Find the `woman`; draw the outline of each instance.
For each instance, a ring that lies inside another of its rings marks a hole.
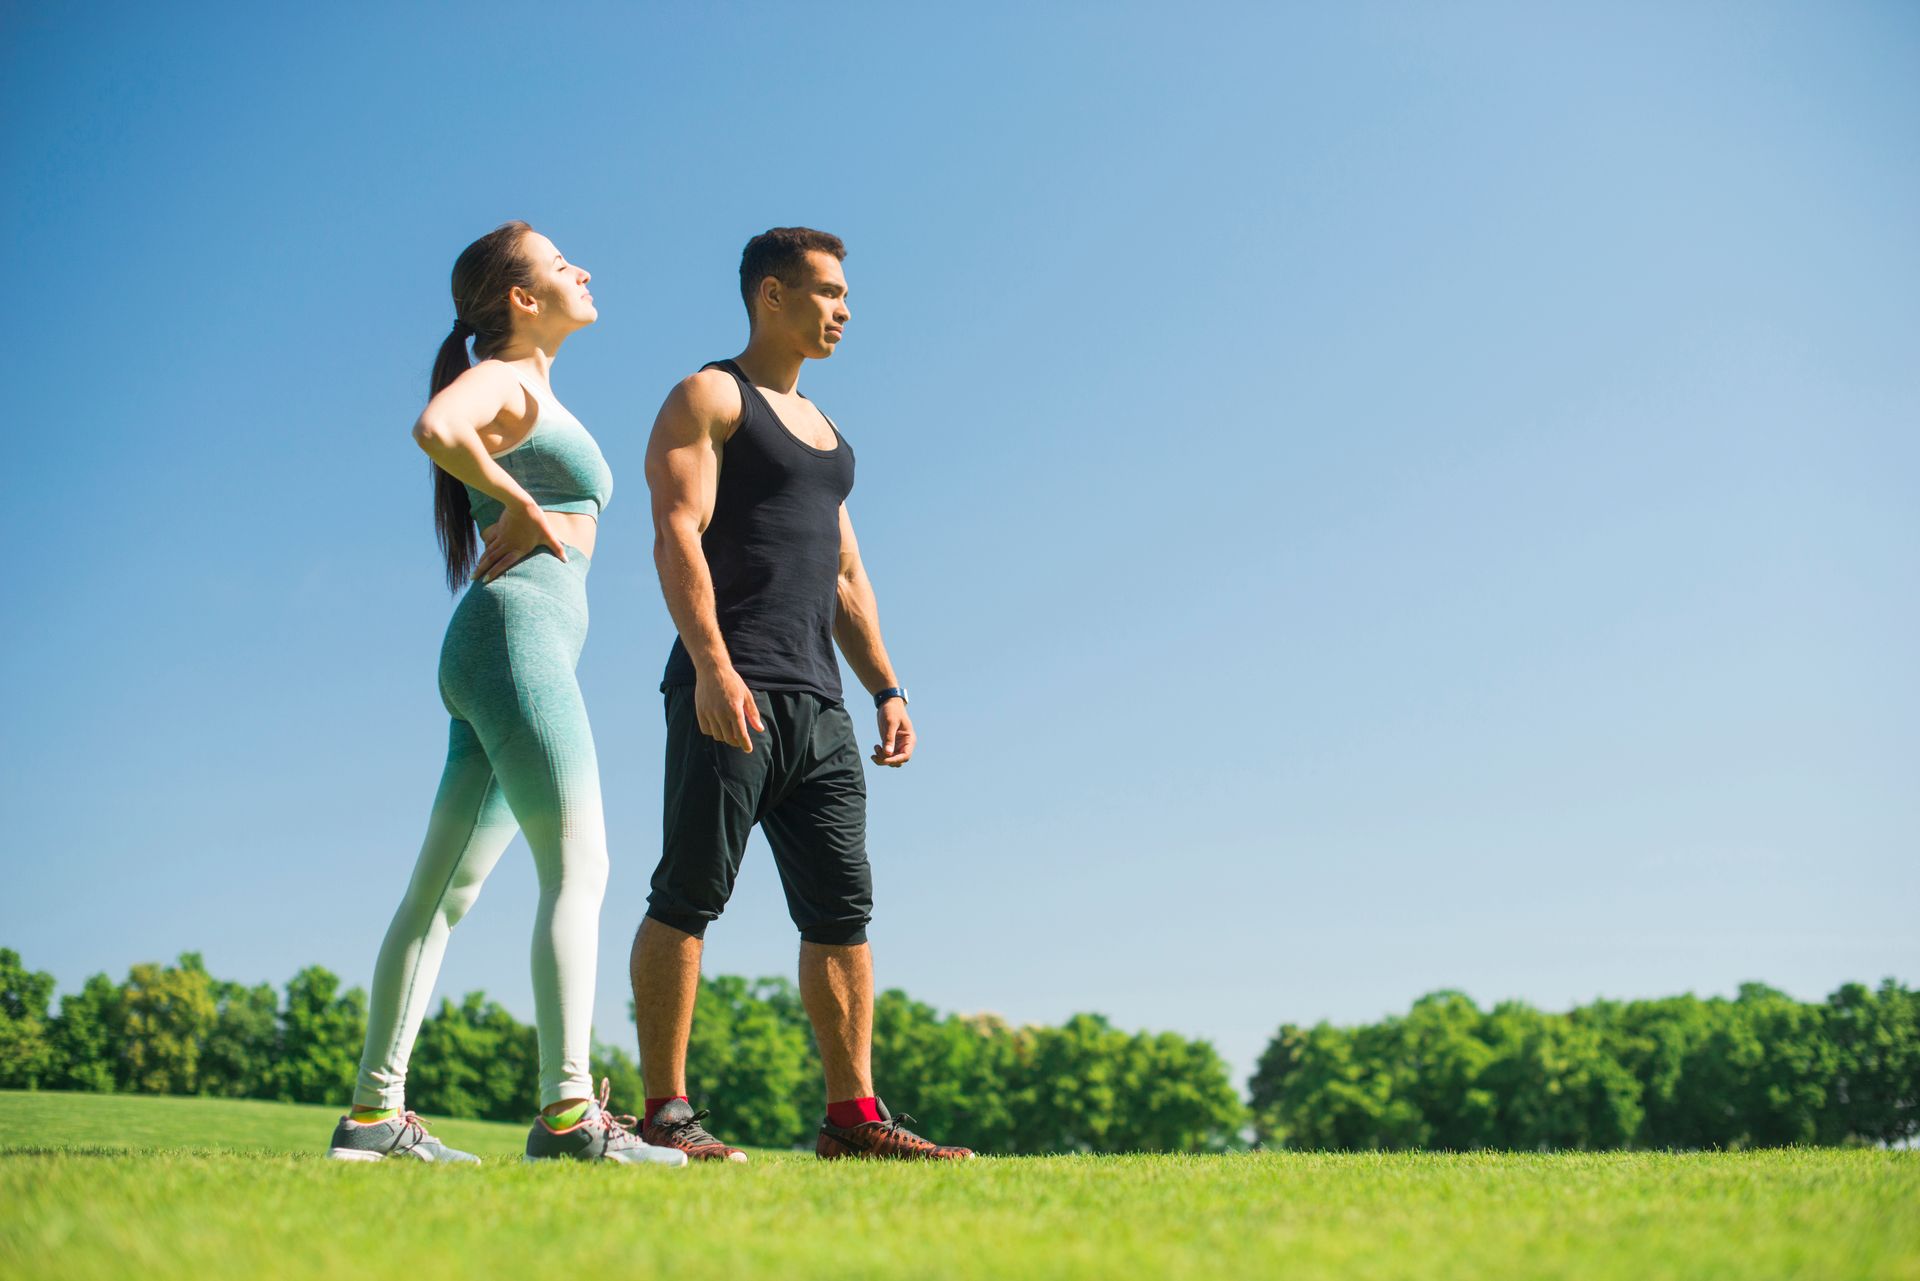
[[[532,952],[540,1067],[540,1113],[528,1137],[526,1157],[684,1165],[683,1152],[645,1144],[590,1091],[589,1059],[598,920],[608,868],[595,750],[575,671],[587,628],[586,574],[612,477],[591,435],[556,401],[548,381],[552,362],[565,338],[597,319],[587,273],[524,222],[510,222],[467,247],[455,264],[452,281],[456,318],[434,366],[431,397],[412,434],[434,463],[436,524],[452,589],[471,583],[452,616],[441,651],[438,683],[452,719],[449,752],[418,864],[378,956],[353,1109],[335,1128],[329,1156],[363,1161],[403,1155],[436,1162],[477,1162],[435,1139],[404,1105],[405,1072],[449,936],[517,829],[525,831],[541,889]]]

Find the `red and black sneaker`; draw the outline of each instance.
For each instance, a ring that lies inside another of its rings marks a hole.
[[[685,1153],[690,1160],[713,1160],[745,1163],[749,1158],[744,1151],[721,1143],[699,1123],[711,1114],[705,1109],[695,1112],[686,1100],[675,1098],[662,1105],[645,1124],[642,1133],[643,1141],[649,1145],[675,1148]]]
[[[905,1125],[913,1121],[911,1116],[892,1117],[883,1103],[876,1101],[881,1119],[849,1127],[838,1127],[829,1120],[822,1123],[816,1145],[816,1155],[823,1159],[859,1158],[894,1159],[970,1160],[977,1156],[971,1149],[938,1145],[908,1130]]]

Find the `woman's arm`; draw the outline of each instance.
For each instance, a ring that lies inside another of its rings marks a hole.
[[[413,427],[414,440],[439,468],[504,504],[505,512],[473,573],[476,579],[492,580],[544,543],[563,561],[567,558],[560,533],[516,480],[491,457],[489,447],[506,448],[516,432],[524,432],[531,409],[524,386],[505,369],[481,365],[467,371],[432,398]]]

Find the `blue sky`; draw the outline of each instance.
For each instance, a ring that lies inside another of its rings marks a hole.
[[[852,511],[924,746],[909,769],[870,777],[879,977],[941,1007],[1051,1023],[1079,1010],[1213,1039],[1242,1075],[1280,1021],[1370,1020],[1440,986],[1546,1005],[1769,982],[1813,999],[1845,980],[1920,979],[1920,507],[1920,13],[1890,5],[882,6],[667,6],[12,9],[0,23],[0,212],[17,271],[3,326],[11,392],[0,799],[7,820],[0,939],[62,982],[197,948],[218,975],[276,982],[317,961],[362,984],[417,847],[445,746],[433,666],[450,601],[438,583],[425,462],[407,435],[451,314],[446,275],[460,247],[504,218],[525,216],[592,272],[603,319],[562,351],[554,386],[600,439],[617,476],[592,574],[593,625],[581,673],[599,741],[614,867],[603,923],[599,1032],[624,1045],[625,953],[657,851],[663,727],[656,684],[673,633],[652,574],[641,454],[654,410],[673,380],[743,341],[734,273],[743,241],[771,224],[817,224],[846,238],[853,321],[837,356],[802,380],[860,451]],[[533,874],[524,853],[508,856],[450,946],[441,992],[485,988],[526,1018]],[[796,941],[757,838],[732,909],[710,934],[708,972],[790,973]]]

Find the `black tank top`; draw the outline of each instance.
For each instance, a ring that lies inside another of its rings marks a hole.
[[[715,590],[718,624],[734,667],[751,689],[770,691],[808,690],[836,703],[842,698],[833,638],[840,547],[839,508],[854,485],[855,461],[850,445],[829,422],[837,445],[831,450],[814,449],[790,433],[740,368],[729,359],[703,366],[725,370],[739,383],[743,407],[741,422],[723,447],[714,511],[701,541]],[[676,636],[660,687],[696,684],[696,671],[683,641]]]

